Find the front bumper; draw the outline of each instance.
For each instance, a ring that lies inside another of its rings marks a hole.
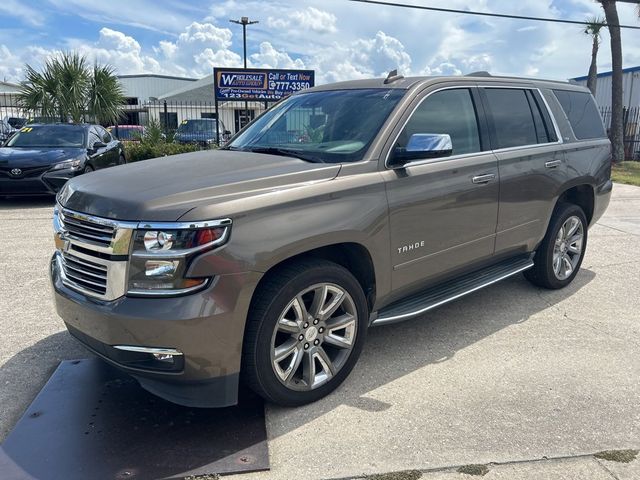
[[[70,179],[81,173],[80,171],[64,170],[50,171],[34,176],[24,175],[26,176],[15,177],[8,175],[0,175],[0,195],[55,195],[65,184]]]
[[[178,404],[197,407],[223,407],[237,403],[237,395],[245,320],[252,294],[261,274],[250,272],[217,276],[206,290],[190,295],[171,298],[150,298],[122,297],[113,301],[103,301],[84,295],[65,286],[62,282],[54,254],[51,264],[51,275],[57,312],[62,318],[71,334],[88,348],[110,363],[134,376],[144,388],[161,397]],[[134,354],[113,348],[121,345],[175,349],[183,354],[169,369],[140,354]]]

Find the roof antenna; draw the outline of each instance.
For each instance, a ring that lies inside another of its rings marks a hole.
[[[384,84],[389,84],[393,82],[404,78],[404,76],[398,74],[398,73],[397,69],[393,69],[395,70],[390,71],[384,81]]]

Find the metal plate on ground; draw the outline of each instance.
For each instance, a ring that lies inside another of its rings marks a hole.
[[[245,398],[239,406],[222,409],[201,409],[181,407],[158,398],[142,389],[135,380],[111,367],[98,358],[62,362],[0,447],[0,477],[4,480],[65,480],[178,479],[190,476],[251,472],[269,469],[263,402],[255,397]]]

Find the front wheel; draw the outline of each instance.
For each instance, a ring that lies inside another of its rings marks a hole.
[[[249,314],[243,357],[243,373],[250,388],[269,401],[286,406],[297,406],[318,400],[337,388],[352,370],[362,349],[368,323],[368,310],[366,300],[361,286],[351,273],[341,266],[324,260],[298,262],[281,269],[264,284],[257,293]]]
[[[583,211],[579,206],[572,204],[560,204],[556,210],[551,220],[546,234],[534,257],[534,267],[524,272],[526,278],[536,285],[550,289],[557,289],[565,287],[574,279],[578,272],[585,254],[587,242],[588,226],[586,217]]]

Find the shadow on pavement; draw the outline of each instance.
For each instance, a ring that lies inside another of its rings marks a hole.
[[[344,404],[370,412],[377,412],[389,409],[391,405],[367,396],[369,392],[431,364],[446,362],[454,357],[456,353],[512,325],[525,322],[536,313],[551,307],[574,294],[595,278],[595,273],[589,270],[582,269],[573,282],[563,290],[555,290],[551,296],[548,291],[534,287],[521,276],[504,281],[441,307],[421,317],[397,324],[370,328],[363,353],[354,370],[339,389],[324,399],[295,411],[277,406],[270,406],[271,423],[268,437],[274,438],[300,427],[312,418],[317,418]]]
[[[525,322],[532,316],[571,296],[591,282],[596,277],[593,271],[582,269],[571,285],[550,295],[547,291],[535,288],[520,276],[502,282],[434,310],[425,316],[397,324],[370,329],[364,351],[355,369],[337,391],[314,404],[294,409],[270,406],[269,438],[275,438],[294,430],[340,406],[345,405],[372,412],[384,411],[392,406],[367,396],[369,392],[431,364],[445,362],[454,357],[456,353],[512,325]],[[46,338],[13,356],[0,369],[0,385],[5,392],[0,394],[0,401],[5,411],[0,414],[3,425],[13,425],[61,360],[92,356],[78,346],[65,331]],[[4,438],[8,432],[3,430],[0,434]],[[125,401],[121,408],[128,408]]]

